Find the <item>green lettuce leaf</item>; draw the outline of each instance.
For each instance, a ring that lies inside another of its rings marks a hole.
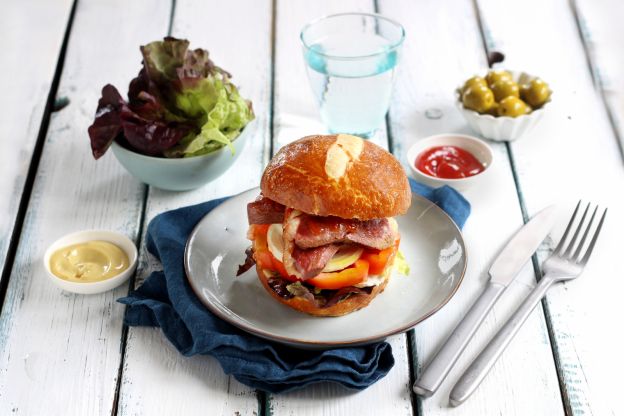
[[[143,67],[129,85],[128,101],[123,99],[115,87],[108,85],[103,89],[94,122],[89,128],[89,133],[93,154],[96,159],[102,156],[114,140],[120,141],[124,146],[147,155],[171,157],[188,157],[206,154],[227,146],[234,153],[232,142],[238,137],[242,130],[254,117],[251,103],[240,96],[237,87],[230,81],[231,75],[217,66],[210,60],[208,51],[203,49],[189,50],[189,41],[166,36],[163,41],[155,41],[141,47],[143,58]]]
[[[310,290],[301,283],[302,282],[296,281],[298,282],[291,283],[286,286],[287,291],[292,295],[295,296],[305,296],[309,294],[310,294]]]
[[[199,133],[194,137],[187,137],[176,146],[168,151],[168,155],[189,157],[207,154],[225,145],[229,146],[230,150],[234,153],[232,142],[239,135],[242,130],[254,117],[250,104],[240,96],[236,87],[230,83],[227,76],[219,72],[200,80],[193,86],[183,88],[176,96],[175,106],[188,117],[197,120],[197,125],[201,127]]]
[[[162,41],[156,41],[140,47],[143,55],[143,62],[145,70],[150,80],[157,84],[159,87],[168,86],[167,84],[178,77],[178,73],[177,69],[183,67],[187,56],[189,41],[176,39],[172,37],[167,37]]]
[[[394,267],[397,272],[405,276],[409,276],[410,270],[410,268],[402,252],[399,250],[396,255],[396,257],[394,263]]]
[[[188,134],[175,146],[164,151],[166,157],[189,157],[207,154],[227,145],[234,155],[233,141],[254,117],[251,104],[240,96],[237,88],[230,80],[230,74],[215,65],[209,58],[208,52],[202,49],[188,50],[188,41],[168,37],[161,41],[153,42],[141,48],[144,59],[145,72],[150,81],[156,84],[170,111],[184,119],[192,120],[196,128],[195,134]]]

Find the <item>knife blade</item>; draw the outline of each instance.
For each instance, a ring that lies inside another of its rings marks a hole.
[[[513,280],[519,271],[537,249],[552,227],[556,219],[556,206],[549,206],[538,213],[513,236],[501,251],[489,269],[489,274],[491,278],[491,282],[498,283],[506,286]]]
[[[414,384],[413,389],[416,394],[426,397],[433,395],[437,390],[452,368],[474,334],[500,296],[533,254],[550,231],[556,220],[556,206],[549,206],[538,213],[528,222],[511,238],[498,255],[488,271],[490,280],[485,289],[419,377]]]

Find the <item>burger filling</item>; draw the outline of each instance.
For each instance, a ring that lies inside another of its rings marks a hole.
[[[398,249],[399,235],[395,219],[383,218],[363,221],[336,217],[319,217],[288,208],[267,198],[262,197],[248,205],[248,217],[250,225],[248,238],[253,241],[253,259],[265,272],[270,287],[279,295],[285,298],[300,296],[313,300],[322,307],[328,307],[350,296],[370,294],[374,286],[384,283],[383,273],[387,265],[391,264]]]

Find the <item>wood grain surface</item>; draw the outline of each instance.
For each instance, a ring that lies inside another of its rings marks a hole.
[[[50,415],[123,414],[298,415],[616,415],[624,412],[617,395],[617,374],[623,373],[620,297],[624,267],[618,260],[622,228],[624,169],[621,147],[624,108],[623,7],[616,1],[567,0],[508,2],[489,0],[418,1],[398,0],[357,0],[333,1],[273,0],[195,1],[189,0],[77,1],[73,23],[67,27],[73,2],[30,0],[6,3],[0,16],[0,34],[3,40],[0,117],[0,266],[9,259],[0,287],[0,301],[4,297],[0,319],[0,414]],[[288,394],[272,395],[250,389],[223,373],[218,361],[208,356],[182,357],[156,328],[122,328],[123,306],[114,301],[128,292],[128,284],[102,295],[82,296],[63,292],[50,282],[40,261],[44,251],[56,238],[77,229],[100,228],[121,231],[141,245],[136,286],[157,266],[144,247],[144,232],[151,218],[166,210],[234,194],[258,185],[265,164],[280,147],[304,135],[325,131],[306,74],[298,33],[306,22],[324,15],[346,11],[378,12],[404,24],[406,36],[387,123],[371,140],[393,152],[408,170],[407,149],[427,135],[448,132],[472,133],[454,105],[454,89],[469,76],[487,71],[487,53],[501,52],[506,58],[498,67],[525,71],[543,77],[555,93],[541,125],[514,144],[490,143],[496,156],[489,179],[464,194],[474,210],[464,229],[469,261],[462,287],[447,306],[409,333],[389,338],[396,364],[386,378],[357,394],[332,384],[321,384]],[[190,39],[192,47],[208,48],[213,60],[231,73],[243,96],[252,100],[257,119],[250,125],[250,139],[236,163],[217,180],[191,192],[168,192],[144,186],[124,170],[110,153],[96,163],[91,156],[86,129],[91,122],[102,85],[112,82],[123,93],[141,65],[138,46],[169,34]],[[610,214],[592,259],[580,279],[554,288],[528,321],[472,398],[459,408],[450,408],[446,400],[454,382],[536,283],[540,267],[561,234],[572,207],[579,198],[609,206]],[[551,203],[560,203],[561,222],[538,251],[537,263],[526,265],[504,294],[436,395],[423,401],[411,392],[411,384],[485,286],[489,266],[506,240],[533,214]],[[46,105],[49,94],[70,99],[68,106],[50,115]],[[64,61],[58,61],[66,29],[69,34]],[[34,185],[26,179],[34,153]],[[62,69],[57,92],[53,80],[57,66]],[[35,152],[40,129],[43,152]],[[19,208],[23,194],[28,204]]]
[[[563,389],[566,411],[571,414],[620,414],[623,406],[617,398],[617,384],[608,376],[624,370],[624,362],[616,356],[622,343],[604,325],[620,313],[620,298],[624,285],[616,276],[621,275],[622,265],[617,260],[618,244],[614,244],[624,226],[621,214],[624,204],[622,193],[613,190],[624,181],[624,171],[617,141],[600,96],[600,91],[594,85],[581,39],[570,5],[567,1],[541,2],[525,2],[517,11],[517,19],[502,25],[497,17],[503,7],[496,1],[482,1],[480,7],[491,37],[489,41],[493,48],[502,50],[506,57],[506,66],[537,74],[550,83],[554,92],[552,107],[540,126],[520,141],[512,144],[522,196],[529,213],[535,212],[548,201],[561,201],[565,214],[569,216],[578,199],[608,206],[611,214],[590,262],[579,279],[554,288],[547,297],[551,331]],[[526,19],[533,19],[533,30],[518,33]],[[559,228],[553,234],[555,242],[562,233],[566,221],[561,221]],[[534,14],[529,11],[538,6],[541,13]]]
[[[124,89],[135,74],[140,60],[137,45],[161,36],[169,16],[169,3],[163,1],[103,2],[84,0],[77,6],[73,31],[80,36],[71,36],[58,95],[70,98],[70,105],[52,117],[13,267],[0,322],[0,414],[71,414],[75,415],[110,414],[113,410],[121,354],[120,345],[124,307],[114,301],[127,291],[127,286],[99,295],[84,296],[67,293],[54,286],[46,274],[41,259],[47,246],[66,233],[82,229],[114,229],[136,240],[145,187],[128,176],[110,154],[96,162],[92,158],[86,129],[92,121],[101,87],[108,81]],[[103,20],[110,23],[106,31],[101,30]]]
[[[2,72],[0,79],[0,145],[0,268],[4,268],[7,254],[33,154],[44,115],[72,5],[72,0],[53,2],[43,0],[35,0],[26,2],[11,1],[4,4],[0,16],[0,35],[3,51],[0,55],[0,65]]]

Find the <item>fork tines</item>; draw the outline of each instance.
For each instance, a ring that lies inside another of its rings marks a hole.
[[[566,241],[575,221],[581,205],[581,201],[579,201],[560,241],[554,251],[555,254],[573,261],[584,265],[588,261],[598,237],[606,216],[607,209],[605,208],[583,257],[582,252],[599,208],[598,206],[595,207],[579,243],[576,244],[578,238],[582,231],[585,220],[590,209],[591,203],[588,203],[570,241],[567,245]]]

